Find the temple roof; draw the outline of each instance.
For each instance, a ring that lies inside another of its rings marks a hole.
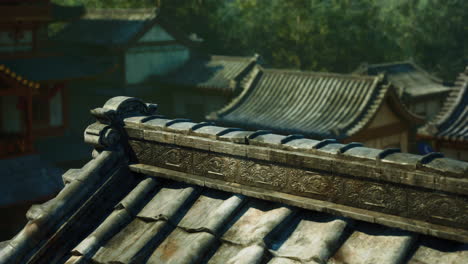
[[[88,44],[105,45],[114,45],[125,44],[129,41],[146,26],[150,23],[150,20],[104,20],[83,19],[72,22],[54,38],[55,41],[68,41]]]
[[[466,181],[468,163],[445,158],[439,154],[421,156],[387,150],[369,149],[356,144],[343,145],[332,141],[319,141],[292,136],[284,136],[263,132],[252,132],[220,127],[207,123],[193,123],[184,119],[167,119],[155,115],[156,105],[146,104],[136,98],[114,97],[102,107],[90,111],[99,120],[85,130],[85,141],[95,146],[92,160],[82,168],[69,170],[63,176],[65,187],[55,198],[41,205],[34,205],[27,213],[29,222],[21,232],[9,241],[0,243],[0,263],[245,263],[459,263],[465,263],[468,257],[468,231],[466,227],[468,202]]]
[[[118,64],[115,58],[102,56],[103,57],[93,56],[48,56],[46,57],[16,58],[14,59],[0,59],[0,65],[2,64],[9,68],[17,74],[32,81],[67,80],[76,79],[91,78],[110,71],[116,68]]]
[[[93,45],[100,45],[122,47],[126,47],[135,41],[154,25],[159,24],[170,34],[184,45],[193,46],[194,42],[177,29],[172,23],[168,23],[162,14],[158,14],[156,9],[152,8],[146,9],[87,9],[83,16],[79,19],[72,21],[61,31],[53,38],[54,42],[69,42]]]
[[[439,114],[432,119],[423,127],[418,130],[419,134],[426,136],[430,136],[438,139],[462,142],[468,142],[468,67],[466,67],[464,72],[461,73],[457,79],[455,86],[447,98]]]
[[[365,76],[281,70],[264,69],[260,67],[256,67],[248,80],[244,82],[246,86],[241,94],[228,105],[219,111],[211,114],[206,118],[231,126],[245,127],[251,129],[262,129],[271,130],[283,133],[299,133],[315,138],[333,138],[342,139],[353,135],[363,129],[372,119],[386,99],[390,99],[398,110],[403,120],[415,120],[419,119],[411,115],[401,103],[392,87],[384,84],[382,76]]]
[[[405,61],[401,62],[397,62],[382,64],[362,64],[354,73],[370,75],[372,76],[385,73],[390,82],[400,89],[411,98],[415,98],[425,96],[436,95],[449,92],[451,88],[443,85],[443,81],[430,74],[411,61]]]
[[[40,87],[40,84],[25,78],[26,77],[14,71],[5,65],[0,62],[0,78],[4,78],[8,80],[9,81],[4,80],[7,82],[13,82],[18,84],[24,87],[29,87],[30,90],[30,88],[37,89]],[[6,86],[2,86],[1,88],[7,88]]]
[[[160,82],[169,84],[193,87],[203,90],[214,90],[228,93],[232,93],[240,83],[241,79],[246,76],[256,63],[257,56],[249,57],[217,56],[211,55],[209,56],[194,56],[185,64],[180,68],[173,72],[159,79]]]

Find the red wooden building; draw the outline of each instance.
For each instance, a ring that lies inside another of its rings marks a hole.
[[[0,158],[12,157],[25,154],[29,154],[33,152],[33,135],[32,131],[33,115],[33,106],[32,99],[35,94],[37,94],[40,87],[39,83],[32,82],[17,74],[4,65],[0,65],[0,106],[1,110],[0,121]]]
[[[47,26],[51,21],[56,21],[59,14],[63,14],[71,10],[51,4],[49,0],[0,0],[0,181],[0,215],[4,216],[0,224],[0,237],[4,239],[14,234],[25,221],[25,210],[33,203],[37,203],[51,198],[64,186],[60,178],[61,170],[52,166],[40,158],[34,147],[35,142],[40,136],[58,134],[62,133],[67,125],[66,96],[66,84],[69,77],[56,77],[65,75],[50,68],[70,69],[65,62],[65,57],[53,52],[46,52]]]

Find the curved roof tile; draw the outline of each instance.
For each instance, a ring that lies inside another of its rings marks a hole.
[[[456,82],[456,86],[449,95],[442,108],[439,114],[425,126],[420,129],[419,133],[426,136],[432,136],[439,139],[455,141],[468,141],[468,67],[466,67],[464,72],[460,74]]]
[[[249,57],[216,56],[213,55],[208,57],[193,57],[181,68],[161,78],[160,81],[164,83],[196,87],[204,90],[207,89],[217,90],[225,92],[231,92],[235,90],[236,86],[236,81],[238,81],[252,69],[257,60],[257,56]]]
[[[243,92],[240,96],[223,109],[210,115],[209,119],[216,120],[229,125],[260,129],[268,129],[286,133],[298,133],[319,138],[343,138],[351,136],[363,128],[372,118],[379,108],[387,94],[393,91],[392,86],[384,85],[382,76],[361,76],[351,75],[266,69],[258,68],[257,73],[250,85]]]
[[[437,94],[449,92],[451,88],[443,85],[443,81],[433,76],[411,61],[404,61],[400,62],[395,62],[383,64],[371,64],[373,65],[363,64],[354,72],[360,74],[364,74],[372,76],[385,73],[389,81],[397,87],[403,89],[404,93],[412,97],[418,97],[433,94]]]

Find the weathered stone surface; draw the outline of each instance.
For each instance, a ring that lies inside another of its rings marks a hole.
[[[216,252],[208,262],[208,264],[226,263],[227,264],[252,264],[261,263],[265,253],[265,249],[259,245],[254,245],[243,247],[235,245],[227,244],[222,244]]]
[[[451,161],[436,155],[425,157],[403,154],[395,150],[376,151],[350,144],[342,145],[333,140],[315,141],[293,136],[279,136],[262,131],[244,132],[229,128],[221,128],[208,124],[196,124],[180,119],[166,119],[150,115],[153,108],[136,100],[121,98],[110,102],[108,106],[93,112],[101,123],[93,133],[100,136],[104,128],[122,132],[122,126],[131,134],[129,142],[119,142],[112,148],[96,150],[93,160],[79,170],[62,191],[52,201],[31,208],[27,215],[30,221],[18,235],[0,247],[0,263],[145,263],[190,263],[395,263],[436,260],[440,262],[465,260],[468,240],[468,217],[465,164]],[[427,243],[429,235],[439,243],[445,244],[446,248]],[[438,238],[456,240],[449,243]],[[392,229],[387,226],[408,230]]]
[[[177,228],[159,245],[149,258],[146,263],[151,264],[165,263],[184,264],[196,263],[216,240],[215,236],[209,233],[203,232],[189,233]]]
[[[192,186],[188,186],[180,185],[175,184],[175,185],[162,188],[142,210],[138,213],[137,217],[150,221],[165,220],[169,220],[174,217],[177,212],[182,205],[187,202],[188,199],[195,194],[196,189]]]
[[[326,263],[333,264],[358,263],[366,264],[383,263],[401,263],[404,259],[406,253],[414,242],[415,238],[412,234],[395,230],[382,228],[377,226],[366,225],[361,227],[358,231],[353,232],[331,259]]]
[[[324,145],[323,148],[329,147],[334,150],[324,157],[317,154],[307,155],[257,146],[247,146],[243,148],[237,144],[206,140],[210,150],[206,151],[147,141],[129,141],[136,154],[139,163],[147,164],[239,184],[283,192],[333,202],[358,208],[421,220],[444,225],[442,218],[427,217],[410,204],[413,200],[411,194],[420,197],[433,192],[429,189],[453,190],[464,193],[463,184],[456,184],[460,179],[442,177],[416,170],[420,156],[397,153],[386,156],[382,161],[382,168],[379,162],[360,163],[359,158],[355,160],[341,159],[344,154],[336,154],[340,157],[333,159],[334,152],[339,152],[343,145],[333,143]],[[462,196],[445,194],[446,199],[454,211],[463,211],[468,201]],[[428,196],[427,199],[417,199],[421,207],[435,211],[440,211],[434,214],[442,215],[446,214],[442,207],[427,207],[426,204],[436,204],[434,196]],[[463,228],[468,222],[467,218],[462,214],[446,222],[455,227]],[[237,147],[246,150],[246,157],[223,154],[230,147]],[[298,161],[302,167],[288,166],[290,160],[303,155]],[[392,165],[396,160],[410,157],[406,162],[400,162],[397,167]],[[355,149],[370,153],[365,149],[357,146]],[[271,134],[257,136],[264,137]],[[352,176],[366,176],[357,178]],[[424,189],[413,187],[425,187]]]
[[[242,195],[234,195],[212,191],[204,193],[198,197],[194,204],[178,224],[179,227],[192,232],[197,231],[205,231],[216,235],[222,227],[237,209],[241,206],[245,199]]]
[[[299,260],[303,263],[308,263],[312,262],[321,263],[325,263],[340,245],[340,239],[345,233],[345,227],[349,224],[347,220],[336,218],[332,218],[326,215],[312,214],[303,214],[294,221],[280,236],[277,240],[274,240],[272,248],[273,255],[282,259],[286,258],[292,260]],[[277,260],[272,263],[283,263]]]
[[[442,245],[438,245],[443,247],[439,250],[422,245],[418,248],[408,263],[411,264],[437,264],[442,263],[459,264],[463,264],[467,263],[468,259],[468,245],[462,246],[455,245],[453,246],[447,246],[452,242],[446,242]]]
[[[256,201],[247,204],[240,213],[240,218],[236,219],[235,220],[227,231],[221,238],[221,240],[238,245],[248,245],[262,243],[264,237],[280,224],[284,223],[287,217],[292,216],[293,212],[291,208],[286,207],[279,205],[272,205],[264,202]]]

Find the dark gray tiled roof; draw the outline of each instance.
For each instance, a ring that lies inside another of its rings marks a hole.
[[[85,133],[85,140],[96,147],[92,160],[81,169],[68,171],[64,176],[66,186],[55,198],[44,204],[32,206],[27,215],[30,221],[23,230],[7,243],[0,244],[0,263],[266,263],[274,264],[289,263],[426,263],[449,263],[464,264],[468,259],[467,233],[461,237],[466,243],[455,242],[388,227],[365,219],[364,215],[354,211],[353,218],[329,214],[323,207],[322,212],[299,205],[307,198],[300,196],[296,206],[286,203],[288,197],[286,193],[274,200],[270,190],[259,187],[252,188],[230,181],[226,190],[219,190],[219,185],[227,183],[227,177],[217,178],[212,175],[229,173],[230,168],[222,166],[222,161],[215,156],[204,181],[195,172],[196,168],[190,168],[191,174],[178,171],[186,167],[181,146],[196,140],[207,143],[195,145],[211,155],[222,155],[215,151],[244,151],[246,155],[260,154],[267,150],[271,157],[282,158],[277,152],[280,145],[289,145],[280,151],[290,156],[283,156],[289,161],[302,147],[304,152],[319,141],[304,139],[295,139],[273,134],[264,134],[254,138],[230,129],[178,120],[168,120],[154,115],[155,106],[128,97],[117,97],[108,101],[105,106],[91,111],[100,122],[90,125]],[[334,172],[340,168],[319,164],[319,157],[331,161],[330,166],[340,163],[350,167],[351,171],[363,174],[363,167],[378,157],[380,169],[388,173],[379,176],[383,182],[395,173],[402,185],[406,178],[413,184],[427,184],[433,188],[436,182],[445,188],[457,188],[442,184],[440,175],[448,182],[465,179],[468,163],[442,158],[433,158],[401,153],[354,147],[341,154],[309,152],[302,162],[322,167],[325,172]],[[137,158],[159,159],[163,165],[153,174],[133,169],[142,164],[130,164],[136,158],[132,155],[144,155]],[[123,139],[126,144],[133,144],[133,153],[121,148],[116,128],[124,122],[127,138]],[[424,182],[410,177],[416,170],[432,177],[432,182]],[[170,140],[174,142],[145,149],[140,143],[155,143],[149,140]],[[318,208],[327,202],[316,200],[311,208]],[[169,176],[161,171],[171,167],[175,173]],[[254,198],[254,190],[259,190],[264,196]],[[136,141],[139,136],[149,138],[147,142]],[[413,161],[426,160],[413,168]],[[426,232],[441,236],[436,230]],[[341,149],[346,145],[335,144]],[[242,193],[229,190],[239,190],[240,185]],[[434,226],[424,225],[428,230]],[[259,157],[244,161],[255,161]]]
[[[32,255],[39,259],[48,260],[58,257],[56,263],[177,263],[362,263],[401,263],[409,260],[409,263],[464,263],[468,258],[468,245],[449,241],[433,239],[408,232],[330,215],[289,206],[278,203],[259,200],[236,194],[218,191],[208,188],[145,176],[140,176],[127,172],[120,176],[128,179],[126,184],[120,183],[118,200],[110,192],[101,197],[97,206],[101,208],[115,208],[103,210],[96,222],[86,224],[72,218],[59,220],[72,226],[81,225],[82,233],[69,234],[68,241],[60,247],[61,257],[54,254],[44,255]],[[48,203],[49,208],[62,200],[56,199]],[[70,182],[62,193],[68,192],[73,186]],[[87,193],[86,197],[92,200],[92,193]],[[61,197],[66,200],[73,197]],[[7,244],[4,250],[10,249]]]
[[[61,178],[63,171],[60,169],[52,166],[46,162],[41,160],[38,155],[28,155],[20,157],[0,160],[0,175],[1,179],[0,190],[0,207],[10,206],[9,205],[41,200],[49,198],[59,192],[63,186]]]
[[[72,42],[85,44],[102,45],[118,45],[125,44],[133,38],[155,19],[156,15],[155,9],[87,9],[81,19],[75,20],[70,23],[52,39],[55,41],[62,42]]]
[[[164,14],[158,14],[155,8],[143,9],[87,9],[85,14],[80,19],[72,21],[51,40],[57,43],[68,43],[105,46],[107,48],[111,46],[121,47],[125,48],[153,25],[158,24],[162,26],[165,30],[181,43],[190,47],[194,47],[198,45],[195,41],[190,40],[184,33],[178,30],[173,21],[167,22]]]
[[[53,3],[51,3],[51,7],[52,17],[53,21],[68,21],[74,19],[76,19],[83,15],[85,11],[85,7],[81,5],[79,6],[64,6]]]
[[[432,136],[439,139],[454,141],[468,142],[468,66],[464,72],[460,74],[456,82],[456,86],[455,87],[446,100],[439,114],[425,126],[420,129],[419,133],[423,135]]]
[[[402,89],[410,97],[417,97],[450,92],[450,87],[444,86],[441,80],[431,75],[410,61],[405,61],[403,62],[397,62],[384,64],[362,65],[359,68],[356,73],[371,75],[376,75],[385,73],[389,81],[397,87]]]
[[[197,56],[192,58],[183,66],[174,72],[162,77],[161,82],[171,84],[201,88],[201,90],[210,89],[229,93],[233,92],[240,81],[253,67],[257,59],[256,57],[209,56],[207,57],[201,57]]]
[[[231,126],[245,127],[251,129],[264,129],[276,131],[283,133],[299,133],[315,138],[336,138],[340,139],[348,137],[359,131],[369,122],[391,90],[389,86],[383,85],[381,76],[377,77],[337,74],[262,69],[258,69],[257,75],[247,82],[247,86],[240,96],[236,98],[225,108],[207,117],[209,119]]]
[[[4,65],[9,68],[17,74],[20,75],[29,80],[36,81],[63,80],[78,79],[97,76],[113,69],[118,64],[116,58],[109,56],[105,57],[89,56],[52,56],[48,57],[19,58],[15,59],[0,59],[0,65]]]
[[[69,42],[75,42],[87,44],[104,45],[114,45],[125,44],[129,41],[150,22],[147,20],[132,20],[128,21],[122,20],[114,21],[116,20],[89,20],[81,19],[83,20],[78,20],[71,23],[54,37],[54,41]]]

